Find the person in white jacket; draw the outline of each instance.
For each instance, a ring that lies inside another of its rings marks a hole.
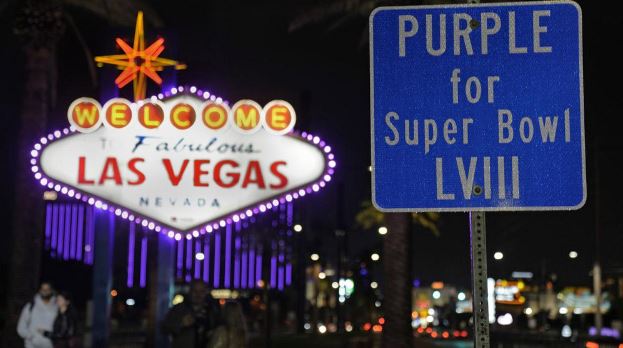
[[[58,310],[54,296],[54,292],[50,283],[45,282],[40,285],[38,293],[34,296],[33,300],[26,304],[22,310],[18,323],[17,330],[18,334],[24,339],[24,348],[53,348],[53,344],[51,340],[43,335],[43,331],[52,331],[54,321],[56,317]]]

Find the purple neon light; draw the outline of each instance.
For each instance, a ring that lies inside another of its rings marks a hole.
[[[195,264],[194,275],[194,279],[199,279],[200,277],[200,267],[201,261],[199,260],[195,257]],[[201,246],[200,241],[201,240],[197,239],[195,241],[195,255],[201,252]]]
[[[285,275],[285,285],[288,286],[292,284],[292,265],[291,263],[287,263],[285,267],[286,274]]]
[[[190,275],[192,265],[193,253],[192,254],[193,247],[191,239],[187,239],[186,242],[186,265],[185,263],[186,271],[185,279],[188,283],[191,279],[191,273]]]
[[[220,263],[221,241],[221,237],[220,232],[219,232],[215,234],[215,243],[214,250],[215,248],[214,257],[214,280],[213,285],[216,289],[220,286]]]
[[[71,243],[70,258],[75,260],[76,258],[76,249],[77,235],[76,237],[77,229],[77,225],[78,215],[77,210],[78,208],[76,204],[72,204],[71,215],[72,215],[71,236]]]
[[[209,236],[204,239],[204,257],[203,274],[203,278],[204,282],[208,283],[209,281],[209,274],[210,266],[209,268],[210,254],[210,236]]]
[[[147,268],[147,252],[148,252],[147,248],[148,246],[147,241],[147,237],[143,232],[143,236],[141,242],[141,249],[140,272],[140,287],[142,288],[146,287],[147,271],[146,266]]]
[[[79,206],[78,219],[77,243],[77,251],[76,256],[78,260],[82,260],[83,250],[83,243],[84,221],[84,206],[81,205]]]
[[[233,287],[237,289],[240,288],[240,273],[241,269],[240,268],[240,261],[241,263],[240,256],[241,258],[240,249],[241,245],[239,237],[235,237],[235,243],[234,272],[234,282]]]
[[[255,282],[257,286],[262,279],[262,256],[260,252],[257,256],[256,254],[256,259]]]
[[[247,287],[247,277],[248,277],[247,273],[248,267],[248,254],[246,248],[243,247],[241,258],[241,263],[242,267],[241,274],[241,287],[244,289],[248,288]]]
[[[256,282],[254,277],[255,265],[255,249],[251,248],[249,252],[249,266],[248,283],[248,287],[251,288],[255,288]]]
[[[88,265],[93,263],[93,247],[94,235],[93,237],[94,230],[93,209],[87,206],[86,211],[86,221],[87,219],[86,228],[86,234],[85,257],[85,261]]]
[[[276,256],[271,256],[270,265],[271,270],[270,271],[270,287],[272,288],[276,288],[277,280],[277,260]]]
[[[178,239],[177,242],[178,249],[177,252],[177,258],[176,269],[177,273],[176,274],[177,278],[181,278],[183,273],[183,242]]]
[[[57,247],[56,251],[59,258],[62,257],[62,254],[64,246],[64,236],[65,214],[65,206],[64,204],[60,204],[59,213],[59,225],[58,234]]]
[[[53,220],[52,211],[52,206],[53,205],[49,204],[46,207],[46,213],[45,232],[46,244],[46,248],[49,248],[50,244],[50,240],[52,225],[52,218]]]
[[[132,288],[134,284],[134,271],[135,249],[135,237],[136,239],[135,233],[136,225],[132,223],[129,226],[128,254],[127,271],[127,287]]]
[[[320,179],[302,188],[297,188],[279,195],[277,199],[269,199],[263,202],[259,202],[255,206],[247,207],[232,213],[227,217],[218,219],[219,224],[215,225],[216,221],[206,222],[203,228],[196,231],[199,233],[193,233],[192,238],[195,238],[202,234],[211,232],[206,226],[226,227],[224,226],[245,217],[250,217],[256,214],[265,212],[273,207],[286,202],[290,202],[325,187],[327,182],[331,181],[336,165],[335,157],[330,146],[319,137],[307,132],[294,131],[287,135],[310,143],[320,148],[325,157],[326,166],[323,174]],[[39,162],[40,155],[48,144],[65,136],[70,136],[76,133],[76,129],[72,127],[54,131],[34,144],[31,153],[31,170],[35,178],[40,184],[70,197],[95,206],[96,208],[115,212],[119,210],[120,214],[115,214],[125,219],[139,223],[144,221],[145,226],[152,230],[160,231],[167,228],[147,217],[141,217],[135,220],[133,215],[139,215],[126,208],[106,202],[95,196],[62,183],[58,183],[46,176],[41,169]],[[211,100],[220,103],[229,104],[220,97],[215,96],[209,92],[198,89],[186,88],[181,86],[150,97],[151,100],[164,99],[185,90],[206,100]],[[177,237],[178,232],[172,230],[173,234],[167,234],[171,238]],[[188,235],[193,232],[187,231]]]
[[[283,250],[285,246],[285,241],[281,240],[280,240],[278,245],[278,258],[277,277],[278,275],[277,281],[278,285],[277,286],[279,290],[283,290],[284,286],[284,268],[283,264],[285,260],[285,255],[283,254]]]
[[[52,225],[51,244],[51,250],[55,253],[56,251],[57,241],[58,221],[59,209],[58,207],[55,203],[52,208]]]
[[[230,285],[230,278],[231,256],[231,239],[232,237],[231,224],[228,224],[226,227],[225,253],[224,276],[224,287],[229,289]]]
[[[70,206],[66,206],[65,209],[65,214],[64,235],[63,257],[64,261],[69,259],[70,251],[70,240],[71,218],[71,211]]]

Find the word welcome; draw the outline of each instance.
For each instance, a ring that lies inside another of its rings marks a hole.
[[[197,123],[202,123],[204,127],[216,131],[221,131],[230,127],[243,134],[252,134],[263,128],[270,133],[278,135],[288,134],[293,128],[296,122],[296,115],[294,109],[288,102],[281,100],[273,100],[262,107],[254,101],[245,99],[237,102],[230,107],[225,104],[212,101],[205,102],[198,107],[182,102],[175,103],[166,106],[162,102],[155,100],[134,103],[122,98],[114,98],[105,103],[103,107],[94,98],[78,98],[70,105],[67,115],[70,124],[81,133],[89,133],[95,131],[103,124],[107,127],[114,129],[123,129],[133,125],[147,129],[157,129],[167,122],[174,127],[180,130],[187,130]]]

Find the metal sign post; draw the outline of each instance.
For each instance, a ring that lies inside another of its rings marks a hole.
[[[474,348],[489,348],[489,334],[488,305],[487,296],[488,292],[487,287],[487,263],[486,240],[486,221],[484,212],[469,212],[470,226],[471,259],[472,279],[473,312],[474,328]]]

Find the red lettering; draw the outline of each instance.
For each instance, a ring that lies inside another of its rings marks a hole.
[[[240,178],[240,174],[236,172],[229,172],[224,175],[229,178],[229,182],[223,182],[221,175],[221,170],[224,165],[229,165],[234,168],[240,167],[238,163],[232,160],[224,160],[217,163],[214,168],[214,180],[216,184],[224,188],[229,188],[234,186],[238,183]]]
[[[128,181],[129,186],[130,185],[138,185],[142,184],[145,180],[145,176],[136,166],[137,163],[141,163],[144,162],[144,158],[132,158],[128,163],[128,169],[133,173],[136,175],[136,180],[132,181]]]
[[[210,171],[201,169],[202,165],[210,163],[210,160],[194,160],[194,186],[205,186],[205,187],[209,186],[209,183],[201,181],[201,176],[210,173],[208,172]]]
[[[187,160],[187,159],[183,161],[180,169],[178,174],[175,174],[173,169],[172,166],[170,159],[162,159],[163,163],[167,172],[169,179],[173,186],[178,186],[182,178],[184,172],[188,164],[189,160]]]
[[[277,178],[279,179],[279,183],[277,184],[270,184],[270,188],[273,189],[279,189],[283,188],[288,184],[288,180],[286,176],[282,173],[279,170],[279,166],[285,166],[287,163],[284,161],[278,161],[271,164],[270,169],[271,173]]]
[[[94,185],[94,180],[89,180],[85,178],[85,166],[86,158],[82,155],[80,158],[79,156],[78,176],[78,184],[90,185]]]
[[[122,184],[121,176],[117,160],[113,157],[108,157],[104,165],[98,184],[101,185],[108,180],[113,180],[116,186]],[[108,174],[111,169],[113,171],[110,175]]]
[[[260,165],[258,161],[253,160],[249,162],[242,185],[242,188],[246,188],[249,184],[253,183],[257,184],[258,188],[265,189],[265,183],[262,174]],[[255,178],[252,178],[253,174]]]

